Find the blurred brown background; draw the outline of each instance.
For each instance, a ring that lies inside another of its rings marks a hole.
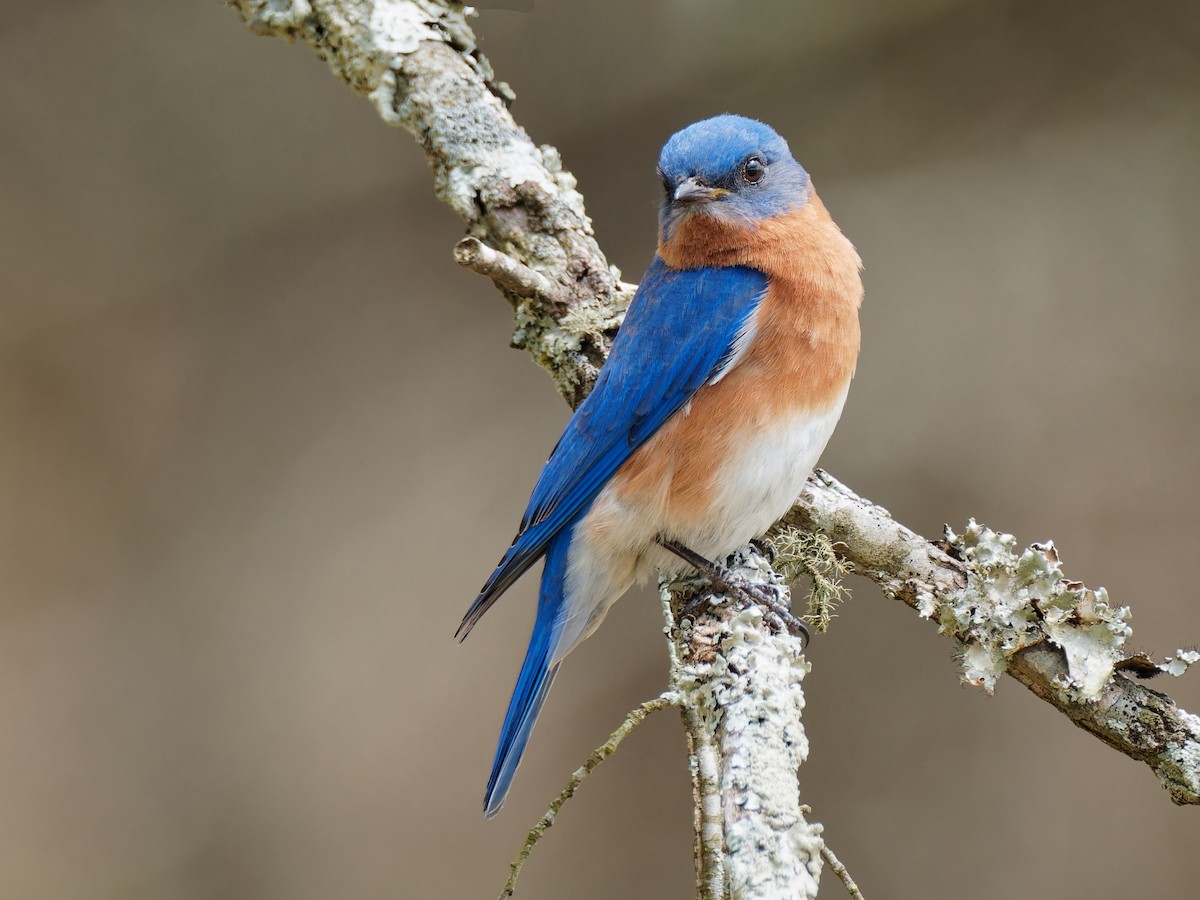
[[[563,671],[506,810],[485,824],[479,807],[497,730],[529,631],[536,578],[525,578],[461,648],[450,639],[462,612],[508,542],[533,480],[568,413],[546,376],[508,348],[510,312],[491,286],[450,260],[462,225],[434,200],[422,158],[408,134],[387,128],[305,48],[253,37],[220,3],[90,2],[7,3],[0,21],[0,896],[8,900],[474,898],[495,896],[526,829],[589,749],[664,682],[665,658],[653,596],[630,594]],[[609,257],[635,280],[653,248],[657,148],[676,127],[725,110],[763,117],[785,134],[868,265],[862,363],[843,422],[824,459],[831,471],[927,535],[973,516],[1028,541],[1053,537],[1073,575],[1134,606],[1135,645],[1162,653],[1200,640],[1195,590],[1200,422],[1200,7],[1188,2],[737,1],[538,2],[531,11],[484,9],[476,27],[532,136],[556,144],[579,179]],[[946,898],[1195,896],[1200,810],[1174,808],[1146,768],[1116,755],[1011,682],[991,697],[960,685],[948,644],[909,611],[856,581],[854,599],[811,651],[805,798],[869,898]],[[657,716],[585,785],[527,867],[521,897],[686,897],[692,888],[689,790],[679,721]],[[1160,685],[1200,713],[1200,675]]]

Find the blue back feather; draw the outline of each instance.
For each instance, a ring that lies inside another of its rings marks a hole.
[[[544,554],[549,541],[588,506],[619,466],[706,382],[727,360],[739,331],[767,290],[766,275],[746,267],[706,268],[680,270],[669,268],[657,255],[644,276],[594,388],[572,417],[536,484],[516,538],[464,618],[458,634],[465,636],[503,591]]]
[[[500,594],[542,555],[546,556],[534,629],[502,728],[484,800],[485,817],[493,817],[503,804],[547,694],[557,672],[571,532],[604,485],[620,465],[729,360],[737,335],[767,290],[765,275],[745,267],[673,270],[656,256],[640,285],[594,389],[573,416],[536,484],[517,537],[465,617],[459,632],[467,632]]]

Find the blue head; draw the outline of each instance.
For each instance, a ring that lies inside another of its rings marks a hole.
[[[730,221],[748,223],[779,215],[802,205],[808,197],[809,178],[806,171],[793,158],[785,140],[769,126],[755,120],[735,115],[722,115],[695,123],[673,135],[662,149],[658,168],[665,194],[660,211],[660,236],[668,239],[678,224],[689,216],[700,214]]]

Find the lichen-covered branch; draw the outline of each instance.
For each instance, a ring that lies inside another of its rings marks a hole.
[[[421,144],[433,173],[435,192],[466,221],[468,235],[478,243],[463,246],[457,256],[459,263],[490,275],[517,311],[514,345],[526,348],[549,371],[562,395],[575,407],[591,387],[632,294],[600,251],[573,176],[563,168],[557,151],[548,145],[536,146],[509,113],[512,89],[496,79],[467,22],[469,8],[460,3],[431,0],[228,0],[255,32],[308,42],[339,77],[370,100],[386,123],[408,129]]]
[[[671,583],[662,578],[659,584],[660,604],[664,620],[664,632],[670,662],[669,673],[670,688],[679,706],[688,746],[688,759],[693,791],[694,861],[697,900],[722,900],[726,895],[725,850],[719,767],[712,734],[693,696],[680,689],[685,681],[694,681],[694,676],[685,677],[684,656],[694,657],[692,640],[696,633],[693,628],[686,636],[676,611],[684,596],[673,592]]]
[[[435,192],[466,220],[468,237],[455,248],[458,263],[490,277],[516,308],[515,345],[526,348],[550,373],[567,401],[577,406],[593,383],[634,288],[621,284],[597,246],[574,181],[551,146],[536,147],[507,111],[513,92],[495,80],[488,62],[478,51],[462,4],[419,0],[230,0],[256,32],[308,41],[340,77],[371,100],[386,122],[405,127],[417,137],[433,170]],[[799,716],[804,702],[798,683],[806,670],[796,638],[770,634],[752,612],[743,612],[721,626],[733,642],[728,651],[737,664],[688,669],[688,693],[681,695],[701,800],[698,880],[701,896],[714,898],[764,896],[754,885],[795,883],[803,893],[782,892],[778,896],[814,897],[821,864],[819,827],[806,822],[799,808],[797,768],[808,751]],[[775,579],[762,557],[754,555],[757,570],[759,577]]]
[[[809,752],[801,714],[805,704],[801,681],[809,670],[801,637],[771,630],[761,608],[722,603],[722,597],[710,595],[704,612],[684,620],[671,636],[674,644],[671,687],[682,700],[691,744],[715,744],[718,759],[717,792],[701,790],[701,827],[719,827],[716,835],[701,834],[702,851],[723,837],[728,894],[734,898],[771,897],[816,898],[822,865],[821,825],[807,821],[800,795],[799,771]],[[778,584],[778,578],[757,548],[747,547],[730,560],[731,569],[743,579],[760,584]],[[709,808],[708,798],[719,801],[716,811]]]
[[[459,263],[492,279],[516,310],[514,345],[529,350],[573,407],[587,394],[604,360],[634,288],[622,283],[597,246],[581,197],[553,147],[535,145],[508,113],[513,95],[478,49],[463,4],[433,0],[227,0],[256,32],[308,42],[337,75],[370,100],[386,123],[404,127],[418,139],[433,172],[435,192],[466,222],[467,237],[455,251]],[[894,521],[888,513],[824,475],[812,480],[785,521],[832,539],[839,554],[893,597],[902,599],[959,643],[966,677],[990,689],[1000,674],[1008,673],[1109,745],[1150,765],[1177,803],[1200,804],[1200,718],[1179,710],[1169,698],[1131,681],[1123,672],[1169,671],[1176,675],[1198,656],[1185,650],[1159,667],[1145,658],[1124,658],[1127,609],[1111,606],[1102,591],[1064,580],[1052,544],[1015,554],[1010,538],[975,526],[934,544]],[[724,842],[728,858],[697,870],[703,890],[716,897],[729,886],[735,896],[758,896],[755,878],[773,879],[782,871],[802,890],[785,896],[814,896],[820,871],[820,832],[800,811],[796,769],[808,751],[799,717],[804,703],[799,683],[807,669],[793,638],[764,629],[752,609],[733,609],[698,619],[682,642],[686,676],[685,720],[703,726],[703,741],[691,743],[700,799],[719,779],[723,832],[701,809],[698,859]],[[766,562],[747,551],[741,569],[753,576],[774,580]],[[696,759],[715,748],[721,760]],[[714,655],[705,661],[701,645],[707,642]]]
[[[1017,554],[1012,538],[971,523],[962,536],[947,532],[946,540],[932,543],[894,520],[886,510],[860,497],[826,473],[817,472],[785,520],[788,524],[828,534],[842,556],[890,597],[904,601],[958,642],[965,679],[991,689],[1000,674],[1010,675],[1068,716],[1074,723],[1126,755],[1149,765],[1176,804],[1200,804],[1200,717],[1181,710],[1169,697],[1131,680],[1124,672],[1180,674],[1200,657],[1195,650],[1183,650],[1157,667],[1143,657],[1127,657],[1122,651],[1129,632],[1127,607],[1112,607],[1102,588],[1094,591],[1064,577],[1053,544],[1035,545]]]

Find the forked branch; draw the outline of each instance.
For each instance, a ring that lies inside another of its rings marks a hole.
[[[576,407],[593,384],[632,292],[598,248],[575,181],[553,147],[535,145],[508,112],[513,95],[478,49],[462,3],[424,0],[229,0],[255,32],[308,42],[338,76],[371,101],[386,123],[404,127],[418,139],[433,173],[435,190],[466,222],[467,237],[455,252],[459,263],[492,279],[516,310],[515,345],[528,350],[548,372],[567,401]],[[841,556],[893,598],[905,601],[959,644],[966,678],[990,689],[1001,674],[1011,675],[1076,723],[1122,753],[1149,764],[1176,804],[1200,804],[1200,718],[1178,708],[1170,698],[1132,681],[1125,672],[1182,671],[1200,655],[1184,650],[1162,664],[1124,656],[1128,609],[1111,605],[1103,593],[1065,580],[1052,544],[1015,552],[1011,538],[972,524],[963,533],[932,543],[896,522],[887,512],[823,474],[812,480],[785,521],[792,525],[828,536]],[[749,670],[738,687],[752,701],[762,672]],[[745,859],[731,861],[730,872],[744,870]],[[760,560],[753,564],[766,578],[774,577]],[[790,659],[790,649],[778,648],[778,660]],[[697,692],[712,687],[697,681]]]

